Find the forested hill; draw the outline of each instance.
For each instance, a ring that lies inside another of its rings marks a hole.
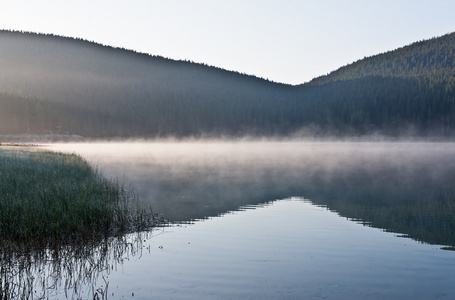
[[[200,64],[169,59],[101,45],[83,40],[31,33],[0,31],[0,135],[21,134],[69,133],[92,137],[128,137],[189,136],[292,135],[296,134],[354,136],[375,133],[394,136],[410,133],[421,136],[454,137],[455,130],[454,34],[418,43],[356,62],[301,86],[285,85],[246,75]]]
[[[174,135],[180,136],[202,134],[238,133],[267,124],[254,124],[254,115],[260,115],[260,106],[272,107],[275,100],[282,97],[282,91],[289,87],[253,77],[189,62],[176,61],[104,46],[86,41],[41,34],[0,31],[0,93],[0,134],[65,132],[94,137],[118,137],[144,136],[148,137]]]
[[[455,34],[449,34],[441,37],[419,42],[388,52],[363,59],[341,68],[327,75],[313,79],[310,84],[319,85],[335,81],[357,79],[372,76],[406,78],[424,78],[429,79],[434,82],[444,82],[453,84],[454,80],[455,64]]]
[[[327,75],[316,78],[310,82],[298,87],[301,100],[312,107],[314,113],[305,117],[323,128],[343,134],[350,132],[357,135],[375,132],[395,136],[411,135],[439,137],[455,136],[455,32],[441,37],[419,42],[385,53],[363,59],[341,68]]]

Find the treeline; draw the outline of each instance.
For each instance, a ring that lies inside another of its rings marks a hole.
[[[327,118],[321,122],[326,124],[335,123],[337,127],[349,127],[360,133],[378,130],[390,135],[396,135],[405,129],[412,130],[415,134],[422,135],[455,136],[455,34],[453,33],[441,37],[419,42],[396,50],[360,60],[337,70],[327,75],[316,78],[309,83],[299,87],[302,92],[302,98],[308,96],[321,103],[326,102],[326,112]]]
[[[293,86],[276,83],[254,77],[204,65],[152,56],[75,39],[38,34],[0,31],[0,134],[66,132],[92,137],[141,137],[207,135],[291,135],[299,132],[314,135],[336,135],[347,136],[377,133],[394,136],[410,133],[421,136],[453,137],[455,133],[455,34],[416,43],[406,47],[359,61],[303,85]]]
[[[440,37],[418,42],[392,51],[366,58],[340,68],[326,76],[322,76],[314,79],[309,83],[312,85],[321,85],[329,82],[362,78],[372,76],[407,78],[414,78],[423,77],[433,82],[443,82],[453,87],[454,82],[455,50],[455,34],[451,33]]]
[[[431,84],[426,78],[396,78],[376,76],[369,76],[363,78],[330,82],[321,86],[309,87],[303,94],[302,99],[308,106],[312,103],[309,117],[314,123],[334,133],[344,135],[349,133],[353,135],[375,133],[382,133],[387,135],[396,136],[412,134],[420,136],[455,136],[455,93],[451,90],[447,90],[444,84]],[[303,111],[308,112],[308,107]]]

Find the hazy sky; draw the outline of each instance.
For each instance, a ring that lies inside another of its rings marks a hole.
[[[258,76],[275,81],[296,84],[305,82],[359,59],[403,46],[419,40],[426,39],[455,31],[455,1],[451,0],[292,0],[202,0],[198,1],[156,0],[100,0],[80,1],[58,0],[28,1],[15,0],[7,1],[0,0],[0,29],[11,29],[78,37],[104,44],[176,59],[190,60]]]

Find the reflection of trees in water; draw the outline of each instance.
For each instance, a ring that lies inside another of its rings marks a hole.
[[[220,215],[246,205],[255,205],[273,200],[297,196],[303,197],[318,205],[324,205],[346,217],[389,231],[405,234],[417,240],[432,244],[455,245],[455,143],[280,143],[271,142],[233,143],[209,142],[205,143],[175,143],[101,144],[76,146],[71,144],[65,151],[77,150],[110,171],[111,176],[120,177],[125,176],[134,183],[143,204],[150,205],[157,211],[173,221],[189,221]]]
[[[237,165],[223,165],[221,170],[211,166],[196,167],[185,173],[175,173],[148,181],[158,183],[154,191],[158,196],[152,205],[175,221],[186,221],[219,215],[245,205],[254,205],[277,199],[298,196],[304,197],[319,205],[323,205],[345,217],[388,231],[405,234],[414,239],[430,244],[455,245],[455,164],[446,161],[455,157],[452,153],[442,164],[437,156],[421,155],[415,159],[407,159],[402,155],[395,159],[393,150],[390,155],[393,159],[388,160],[387,152],[383,154],[365,158],[360,155],[358,159],[347,159],[332,167],[326,167],[326,161],[320,157],[314,160],[294,161],[294,163],[277,164],[272,162],[268,165],[257,164],[250,168]],[[138,187],[150,190],[150,184],[145,183]],[[194,177],[184,175],[195,173]]]
[[[305,196],[311,199],[313,203],[325,206],[343,216],[368,226],[384,229],[389,232],[400,233],[423,243],[455,246],[455,186],[453,186],[455,175],[447,173],[445,177],[440,177],[435,181],[430,180],[428,170],[421,170],[422,172],[414,173],[414,178],[408,178],[405,185],[400,174],[389,172],[381,180],[379,177],[373,178],[358,176],[354,174],[344,174],[343,178],[335,177],[330,180],[313,186],[305,191]]]
[[[143,248],[142,241],[149,236],[149,232],[137,232],[125,236],[111,237],[99,243],[93,244],[83,244],[60,247],[59,249],[20,252],[8,251],[8,247],[1,247],[0,252],[0,299],[45,299],[63,295],[69,299],[107,299],[108,285],[107,275],[126,259],[132,256],[141,255]]]
[[[297,155],[290,152],[290,161],[280,161],[270,154],[270,161],[265,160],[261,161],[253,156],[249,157],[254,162],[250,165],[225,164],[216,170],[217,165],[199,166],[191,170],[198,175],[196,179],[178,174],[161,179],[160,193],[165,196],[159,198],[176,208],[170,212],[181,219],[195,216],[201,218],[205,216],[221,214],[229,210],[234,210],[243,205],[254,205],[272,200],[294,196],[300,196],[310,199],[314,204],[327,206],[341,215],[387,231],[405,234],[414,239],[425,243],[455,246],[455,153],[443,145],[419,145],[417,150],[411,149],[398,145],[391,145],[392,149],[356,148],[352,145],[345,154],[335,151],[343,146],[329,150],[322,147],[318,148],[319,153]]]

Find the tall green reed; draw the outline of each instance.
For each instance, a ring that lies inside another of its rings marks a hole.
[[[143,226],[147,222],[152,222],[152,213],[135,211],[131,203],[133,196],[117,183],[103,177],[98,170],[89,165],[83,158],[75,154],[68,154],[37,150],[11,149],[0,149],[0,240],[4,246],[8,245],[18,248],[25,246],[29,248],[52,247],[65,244],[103,238],[110,235],[121,233],[133,227]]]
[[[149,229],[158,222],[153,216],[152,212],[138,209],[137,198],[132,187],[127,188],[102,176],[100,172],[81,157],[75,154],[66,154],[46,151],[35,148],[6,147],[0,149],[0,299],[24,299],[45,298],[54,290],[64,289],[65,294],[71,292],[71,299],[80,299],[80,285],[88,281],[94,287],[98,274],[104,269],[109,267],[110,261],[120,261],[124,253],[134,253],[136,248],[126,251],[133,244],[125,238],[127,233]],[[94,299],[106,299],[108,281],[103,289],[93,289],[92,295]],[[142,241],[141,236],[135,241]]]

